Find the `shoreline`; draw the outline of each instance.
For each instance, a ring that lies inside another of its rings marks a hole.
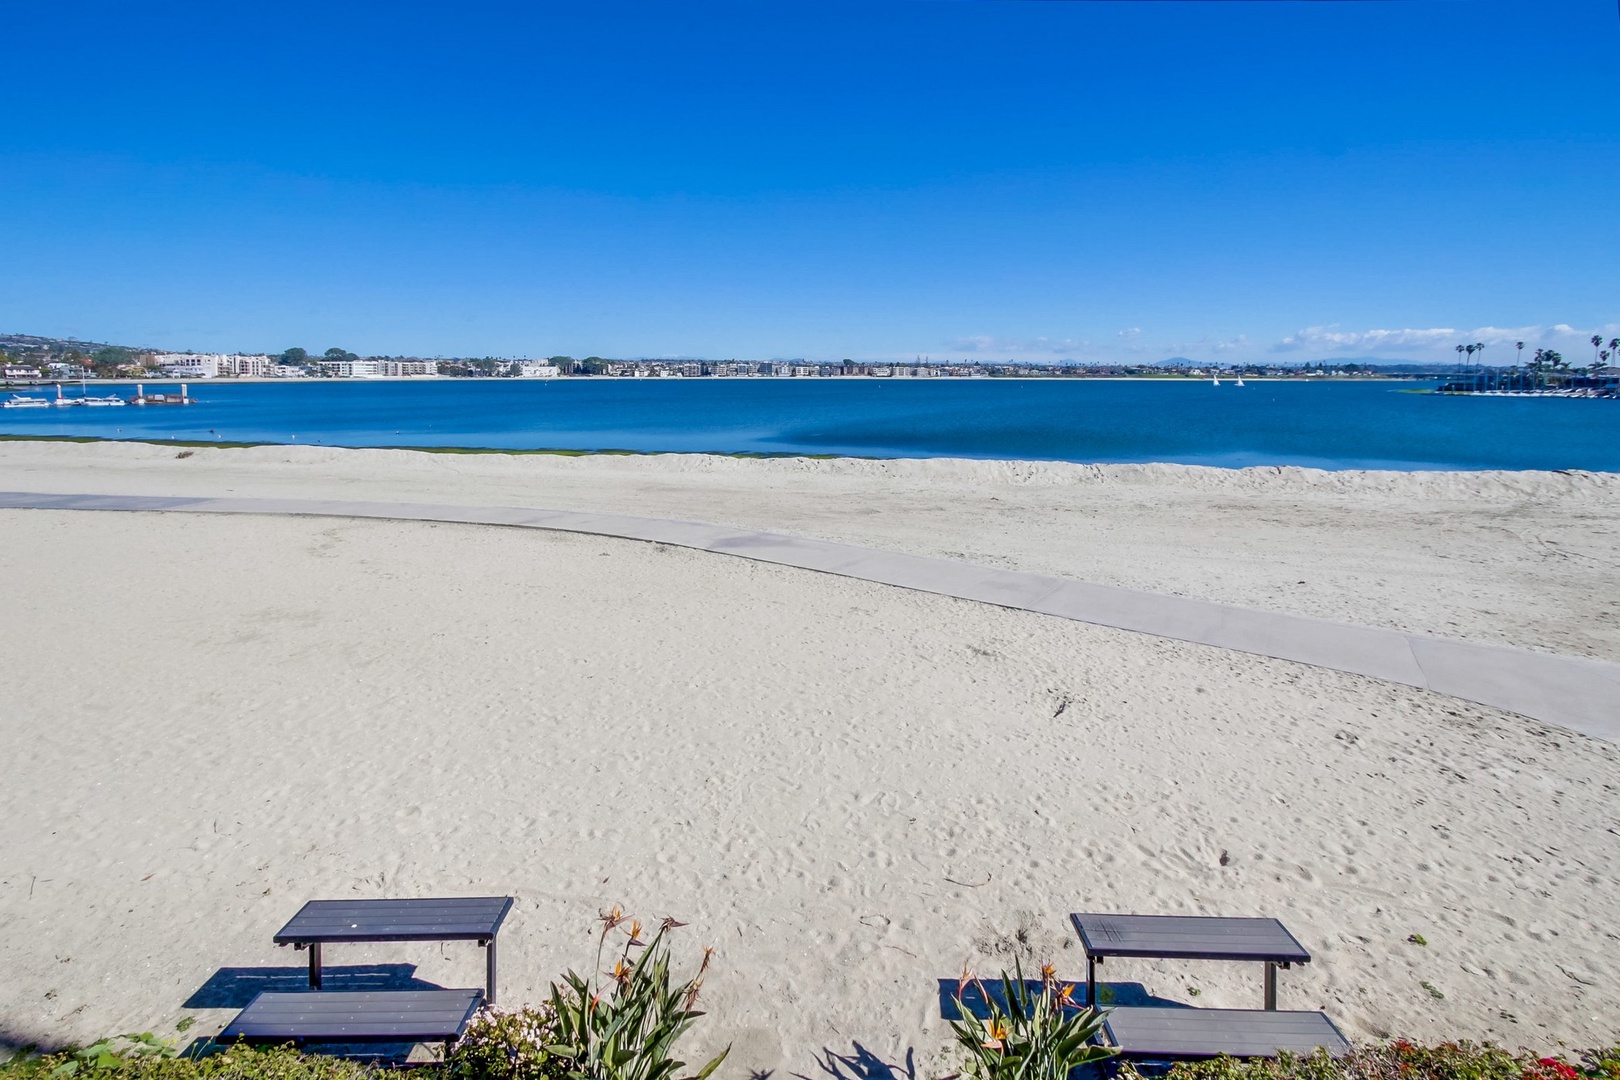
[[[1387,474],[1393,476],[1431,475],[1454,476],[1508,475],[1541,476],[1620,476],[1620,471],[1585,469],[1524,469],[1433,467],[1372,469],[1352,464],[1334,468],[1291,464],[1230,466],[1166,461],[1086,461],[1058,458],[967,457],[949,454],[896,456],[797,452],[793,451],[649,450],[609,447],[589,449],[558,447],[523,448],[443,445],[421,446],[401,444],[355,445],[328,443],[181,439],[0,433],[0,443],[143,445],[197,449],[311,448],[315,449],[396,451],[447,455],[589,457],[685,457],[757,460],[853,461],[868,462],[967,462],[1068,465],[1084,468],[1136,467],[1214,470],[1237,473],[1292,470],[1328,474]]]
[[[913,376],[836,375],[822,376],[650,376],[572,375],[547,377],[418,375],[414,376],[311,377],[226,376],[192,377],[187,376],[52,378],[23,382],[14,380],[0,383],[0,389],[70,385],[82,382],[100,385],[131,385],[154,383],[319,385],[455,382],[518,384],[582,382],[674,382],[719,383],[762,381],[812,383],[828,381],[873,381],[899,383],[959,383],[993,381],[1058,382],[1091,381],[1208,382],[1210,376],[1168,373],[1163,375],[1085,375],[1065,376],[1043,375]],[[1245,382],[1432,382],[1444,378],[1437,375],[1310,375],[1288,376],[1244,374]]]

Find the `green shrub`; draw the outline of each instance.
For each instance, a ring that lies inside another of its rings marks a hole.
[[[338,1058],[303,1054],[289,1048],[256,1049],[237,1045],[197,1058],[171,1056],[174,1051],[150,1052],[151,1043],[138,1043],[147,1050],[109,1038],[82,1050],[35,1056],[24,1055],[0,1065],[0,1075],[10,1080],[49,1080],[72,1075],[78,1080],[271,1080],[379,1080],[380,1069]]]
[[[997,1001],[977,978],[966,972],[958,985],[957,1004],[961,1018],[950,1022],[956,1041],[967,1054],[966,1072],[976,1080],[1066,1080],[1074,1068],[1111,1057],[1114,1050],[1089,1044],[1102,1025],[1102,1015],[1095,1008],[1073,1009],[1070,998],[1072,987],[1059,988],[1052,966],[1043,965],[1040,991],[1032,994],[1025,982],[1020,964],[1015,957],[1015,975],[1001,974],[1002,1000]],[[989,1015],[981,1019],[971,1014],[961,1000],[967,985],[975,985],[986,1004]]]
[[[1620,1080],[1620,1045],[1586,1052],[1581,1055],[1582,1063],[1582,1071],[1584,1075],[1602,1080]]]
[[[1620,1048],[1586,1052],[1573,1064],[1563,1058],[1539,1057],[1526,1050],[1512,1051],[1487,1043],[1450,1042],[1433,1046],[1421,1046],[1404,1040],[1359,1047],[1337,1060],[1320,1051],[1307,1057],[1284,1055],[1275,1060],[1218,1058],[1210,1061],[1178,1063],[1169,1070],[1169,1080],[1620,1080]],[[1139,1071],[1126,1064],[1119,1070],[1119,1080],[1142,1080]]]
[[[675,1058],[676,1045],[702,1014],[693,1009],[713,952],[707,949],[697,974],[672,987],[666,933],[682,924],[665,918],[649,944],[640,941],[641,923],[626,918],[617,907],[603,916],[592,977],[587,979],[569,970],[562,984],[552,984],[549,1017],[556,1042],[546,1046],[544,1051],[563,1062],[562,1074],[570,1080],[673,1080],[686,1063]],[[605,987],[600,984],[604,949],[610,933],[629,923]],[[728,1047],[687,1080],[705,1080],[729,1054]]]
[[[444,1064],[448,1080],[536,1080],[561,1076],[566,1070],[566,1061],[547,1053],[546,1046],[556,1042],[553,1017],[549,1008],[537,1009],[525,1007],[508,1013],[487,1009],[472,1021]]]

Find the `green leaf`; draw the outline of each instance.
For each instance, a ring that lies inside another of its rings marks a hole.
[[[728,1056],[732,1046],[728,1045],[721,1053],[707,1063],[691,1080],[706,1080]]]

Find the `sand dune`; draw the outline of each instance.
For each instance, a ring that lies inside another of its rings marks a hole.
[[[587,956],[591,916],[610,903],[690,921],[683,947],[718,946],[705,1045],[735,1042],[727,1077],[774,1070],[814,1076],[825,1053],[917,1054],[920,1076],[945,1071],[937,981],[1027,955],[1084,974],[1063,917],[1077,908],[1281,916],[1317,959],[1281,977],[1283,1007],[1326,1008],[1352,1036],[1477,1037],[1542,1047],[1613,1040],[1620,880],[1620,764],[1614,747],[1432,694],[1274,661],[702,553],[596,538],[462,526],[366,521],[0,512],[0,629],[12,658],[0,710],[0,1013],[11,1040],[82,1039],[199,1016],[198,1032],[224,1022],[234,969],[298,965],[269,936],[306,897],[511,892],[521,899],[503,939],[503,998],[517,1003]],[[1303,560],[1311,538],[1387,566],[1410,610],[1492,636],[1478,598],[1416,584],[1440,556],[1375,549],[1301,522],[1355,519],[1385,479],[1284,477],[1110,475],[1045,483],[1043,467],[829,464],[472,458],[266,450],[175,457],[159,448],[0,449],[6,488],[321,494],[579,505],[775,526],[877,542],[888,536],[971,554],[1005,534],[1012,558],[1146,574],[1153,556],[1124,549],[1164,528],[1157,551],[1182,543],[1181,578],[1263,597],[1266,577],[1218,574],[1188,515],[1201,499],[1248,499],[1260,532]],[[1515,501],[1533,533],[1597,540],[1615,524],[1609,478],[1503,478],[1501,493],[1471,498],[1449,480],[1466,522],[1454,546],[1492,563],[1488,506]],[[1165,998],[1217,1006],[1258,1003],[1258,969],[1131,961],[1103,973]],[[329,965],[400,962],[442,986],[478,983],[479,950],[453,945],[332,949]],[[1021,526],[1043,512],[1034,491],[1075,500],[1077,525]],[[1349,568],[1312,602],[1368,613]],[[1518,619],[1575,633],[1582,619],[1549,602]],[[1015,502],[1007,518],[979,520],[988,499]],[[1415,504],[1394,515],[1415,531],[1430,512]]]

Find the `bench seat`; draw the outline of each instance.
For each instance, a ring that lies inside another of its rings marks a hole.
[[[1224,1055],[1236,1058],[1272,1058],[1284,1051],[1304,1056],[1321,1047],[1336,1058],[1349,1050],[1350,1043],[1324,1013],[1309,1011],[1245,1010],[1158,1007],[1119,1007],[1106,1012],[1103,1034],[1123,1059],[1163,1061],[1206,1059]]]
[[[217,1041],[268,1044],[319,1042],[353,1043],[374,1042],[453,1042],[459,1038],[485,998],[481,989],[445,989],[441,990],[360,992],[320,991],[296,993],[262,992],[216,1037]]]

